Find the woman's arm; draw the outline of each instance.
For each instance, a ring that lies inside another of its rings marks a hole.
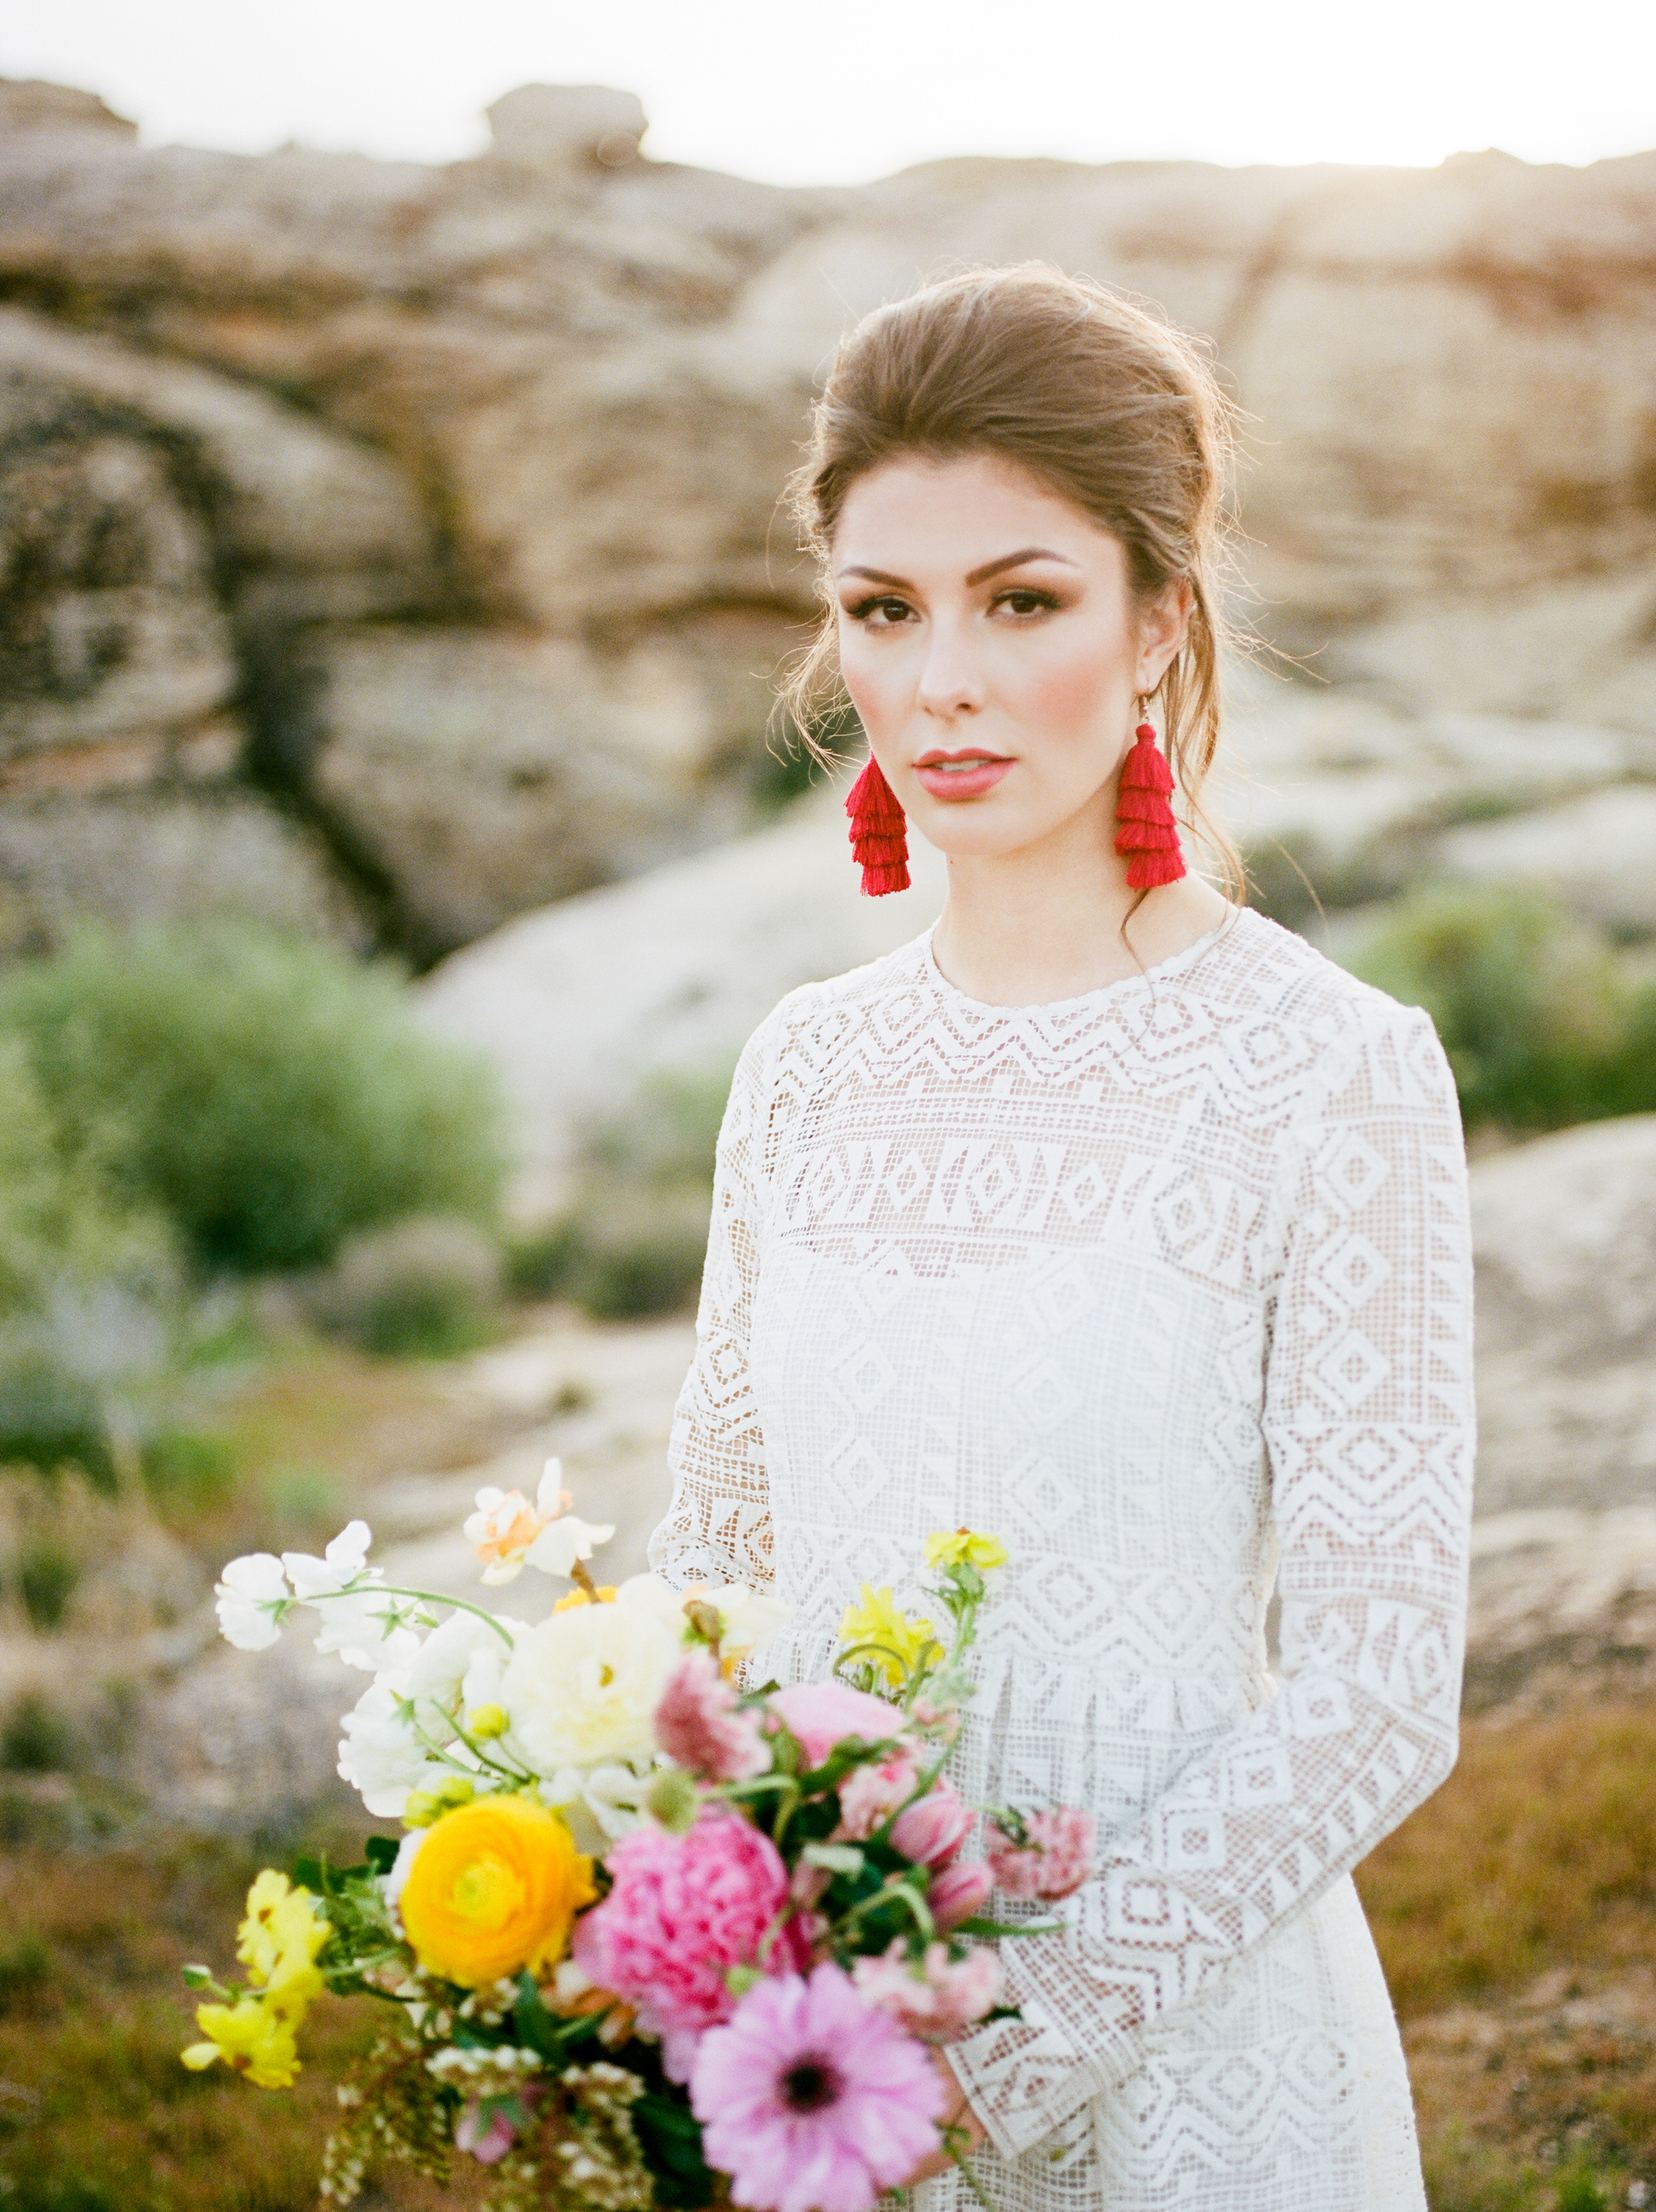
[[[1017,2156],[1138,2068],[1146,2026],[1199,1992],[1343,1875],[1446,1777],[1455,1757],[1474,1443],[1470,1238],[1464,1146],[1452,1079],[1429,1019],[1421,1012],[1362,1002],[1349,1033],[1324,1045],[1324,1080],[1289,1137],[1277,1188],[1285,1218],[1285,1261],[1269,1310],[1263,1423],[1281,1545],[1282,1684],[1279,1696],[1194,1761],[1067,1907],[1064,1934],[1002,1945],[1008,1996],[1023,2019],[990,2026],[950,2054],[976,2109],[1003,2155]]]
[[[769,1088],[765,1079],[767,1023],[747,1043],[736,1070],[718,1141],[709,1238],[697,1314],[696,1355],[678,1401],[667,1456],[675,1483],[669,1512],[650,1539],[650,1566],[676,1588],[696,1582],[768,1587],[771,1578],[771,1535],[764,1444],[750,1374],[748,1354],[764,1194]]]

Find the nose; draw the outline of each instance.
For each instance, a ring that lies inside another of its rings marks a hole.
[[[968,629],[964,624],[943,619],[933,620],[926,657],[917,688],[916,702],[922,711],[944,720],[977,711],[984,704],[985,692],[981,672]]]

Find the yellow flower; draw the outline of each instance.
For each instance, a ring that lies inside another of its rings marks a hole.
[[[585,1589],[576,1587],[555,1603],[551,1610],[555,1613],[574,1609],[588,1605],[593,1601]],[[618,1585],[601,1585],[595,1588],[598,1601],[612,1604],[616,1599]]]
[[[399,1901],[404,1924],[422,1967],[454,1983],[478,1988],[519,1971],[547,1969],[563,1954],[575,1913],[594,1898],[591,1861],[578,1853],[563,1820],[523,1796],[489,1796],[447,1815],[429,1828],[410,1869]]]
[[[841,1622],[841,1642],[848,1647],[879,1646],[877,1654],[861,1650],[859,1656],[881,1672],[887,1682],[896,1686],[917,1665],[928,1644],[936,1642],[931,1620],[911,1619],[896,1607],[890,1587],[874,1590],[866,1581],[861,1587],[861,1604],[847,1607]]]
[[[286,1876],[268,1869],[259,1875],[247,1894],[247,1917],[239,1928],[236,1955],[257,1984],[271,1983],[297,1967],[308,1967],[326,1942],[330,1931],[328,1923],[315,1909],[315,1902],[307,1890],[292,1887]]]
[[[937,1532],[926,1538],[925,1556],[927,1564],[933,1568],[955,1566],[969,1563],[983,1571],[1004,1565],[1008,1555],[1000,1539],[962,1528],[959,1530]]]
[[[295,2033],[311,2000],[321,1990],[321,1976],[312,1967],[299,1968],[271,1991],[246,1995],[233,2006],[206,2004],[198,2008],[196,2021],[205,2039],[186,2049],[182,2062],[193,2070],[201,2070],[221,2060],[255,2086],[268,2088],[289,2087],[299,2069]]]

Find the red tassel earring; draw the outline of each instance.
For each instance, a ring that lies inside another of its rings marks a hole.
[[[850,819],[850,838],[854,856],[862,869],[861,891],[864,896],[877,896],[909,889],[905,817],[900,805],[872,755],[845,801],[845,810]]]
[[[1127,882],[1132,889],[1146,889],[1175,882],[1187,873],[1170,799],[1176,786],[1171,769],[1159,749],[1154,727],[1146,721],[1135,729],[1136,743],[1128,750],[1118,779],[1117,854],[1129,858]]]

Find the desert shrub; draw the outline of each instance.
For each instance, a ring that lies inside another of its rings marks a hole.
[[[1431,1014],[1453,1070],[1465,1121],[1531,1131],[1656,1108],[1656,986],[1640,981],[1598,935],[1548,898],[1527,888],[1436,884],[1405,897],[1349,961],[1354,971],[1404,1003],[1422,1006]]]
[[[729,1071],[722,1070],[661,1070],[644,1080],[630,1106],[612,1121],[590,1130],[584,1146],[572,1205],[566,1217],[537,1240],[521,1242],[511,1261],[514,1283],[537,1295],[563,1294],[599,1319],[620,1319],[682,1310],[694,1304],[701,1277],[708,1236],[715,1146],[728,1090]]]
[[[419,1212],[488,1217],[496,1203],[502,1168],[497,1101],[482,1064],[424,1035],[413,1022],[401,981],[386,968],[364,968],[341,954],[241,924],[169,928],[125,939],[89,933],[52,958],[20,965],[0,981],[0,1034],[22,1037],[45,1102],[74,1145],[102,1130],[123,1188],[165,1212],[205,1266],[246,1273],[325,1263],[349,1233]]]
[[[204,1510],[223,1502],[235,1487],[238,1457],[230,1439],[212,1431],[163,1428],[149,1436],[141,1446],[140,1464],[147,1491],[158,1501]]]
[[[502,1262],[497,1246],[471,1221],[452,1218],[414,1218],[350,1238],[316,1295],[317,1311],[326,1325],[374,1353],[441,1357],[475,1348],[492,1334],[502,1286]]]
[[[22,1549],[17,1562],[18,1590],[32,1628],[48,1632],[60,1626],[67,1607],[79,1582],[82,1569],[75,1558],[62,1546],[46,1537],[36,1538]]]
[[[0,1768],[16,1772],[46,1772],[61,1771],[70,1763],[73,1740],[66,1722],[55,1707],[36,1693],[27,1693],[16,1701],[0,1728]]]

